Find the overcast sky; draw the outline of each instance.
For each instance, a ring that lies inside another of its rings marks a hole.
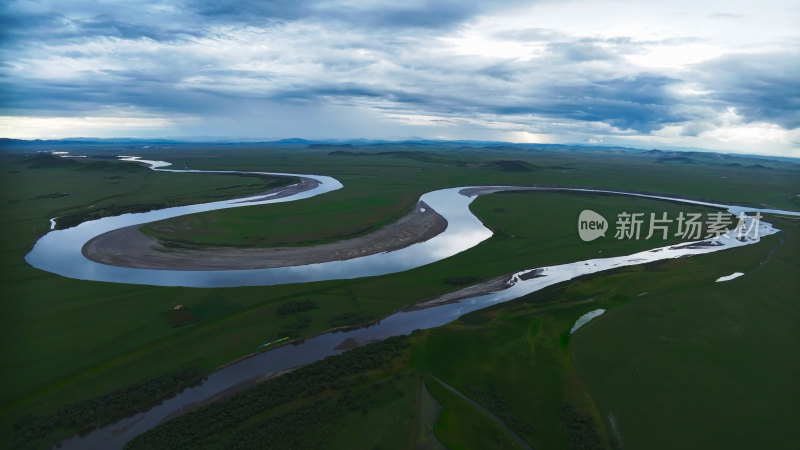
[[[546,1],[404,0],[250,1],[192,0],[140,1],[2,0],[0,7],[0,136],[23,138],[101,137],[358,138],[400,139],[409,138],[498,140],[516,142],[605,144],[661,148],[690,147],[800,157],[800,2],[794,0]]]

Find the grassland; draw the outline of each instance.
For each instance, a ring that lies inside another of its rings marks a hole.
[[[766,207],[800,210],[800,199],[783,189],[797,185],[798,168],[793,165],[780,165],[773,168],[760,164],[746,166],[725,160],[694,164],[658,162],[660,158],[611,154],[578,156],[559,153],[523,153],[500,150],[493,152],[406,152],[338,154],[334,146],[333,154],[296,151],[269,155],[256,155],[233,149],[222,158],[219,154],[200,159],[198,154],[155,154],[183,165],[201,168],[221,168],[233,170],[282,170],[331,175],[342,181],[346,189],[296,204],[284,204],[224,211],[216,211],[162,221],[143,228],[146,233],[168,242],[210,245],[255,246],[311,245],[365,234],[400,217],[409,211],[422,193],[439,188],[477,184],[526,184],[600,188],[676,195],[681,197]],[[522,170],[504,170],[507,166],[496,162],[523,162]]]
[[[408,370],[398,369],[407,357],[408,341],[404,338],[393,338],[340,355],[313,363],[280,377],[269,380],[249,390],[181,417],[131,441],[127,447],[135,449],[168,448],[179,449],[232,447],[237,448],[367,448],[382,447],[388,444],[393,448],[407,448],[414,440],[414,413],[420,379]],[[372,431],[364,434],[364,427]]]
[[[770,218],[784,232],[766,239],[763,244],[664,265],[667,270],[637,276],[634,283],[617,283],[621,295],[634,296],[647,292],[645,296],[608,313],[577,335],[573,341],[573,353],[579,372],[591,391],[604,417],[614,417],[625,448],[673,449],[678,448],[717,448],[736,449],[759,448],[788,449],[800,442],[797,420],[800,415],[800,388],[796,380],[800,371],[800,282],[796,276],[800,271],[800,223],[796,220]],[[744,272],[745,276],[722,283],[711,283],[714,278],[736,272]]]
[[[144,233],[158,238],[167,245],[219,245],[239,247],[299,246],[314,245],[350,238],[370,233],[408,213],[427,189],[422,186],[408,187],[403,185],[391,184],[384,185],[377,183],[375,179],[346,180],[347,193],[334,192],[324,196],[308,199],[309,204],[300,211],[294,211],[291,203],[271,205],[275,208],[238,208],[238,211],[229,210],[190,215],[170,220],[159,221],[141,228]]]
[[[721,253],[660,262],[591,275],[497,306],[467,314],[454,323],[435,329],[415,332],[389,361],[346,374],[349,380],[360,380],[355,384],[327,381],[312,403],[299,394],[291,404],[250,415],[244,414],[216,432],[201,424],[234,409],[241,410],[242,398],[226,401],[157,428],[133,442],[132,448],[160,447],[179,435],[196,447],[211,448],[241,442],[236,436],[275,421],[281,426],[293,427],[285,418],[299,419],[315,408],[327,412],[313,421],[300,421],[307,442],[324,442],[327,448],[410,448],[423,436],[415,431],[422,421],[433,421],[435,440],[449,448],[519,448],[508,430],[522,437],[533,448],[564,449],[651,448],[791,448],[797,437],[793,419],[800,410],[796,403],[798,354],[796,281],[786,277],[783,284],[775,286],[770,274],[789,274],[797,271],[798,220],[773,219],[786,232],[766,238],[761,245],[740,248]],[[601,307],[609,311],[570,336],[568,332],[578,316]],[[320,362],[317,367],[349,367],[344,359],[356,354],[346,354]],[[737,270],[747,273],[739,282],[715,283],[715,278]],[[260,405],[272,398],[255,390],[241,395]],[[428,391],[435,402],[433,419],[420,408]],[[317,378],[299,372],[295,376],[313,384]],[[297,442],[273,442],[274,448],[288,448]],[[202,435],[181,434],[194,426]],[[736,295],[741,291],[751,294],[748,301]],[[355,401],[368,391],[370,401]],[[354,424],[361,434],[339,424]],[[269,381],[260,391],[270,392]],[[376,352],[368,346],[360,351]]]
[[[3,293],[5,313],[0,322],[3,329],[3,358],[9,368],[2,392],[2,445],[8,447],[15,437],[11,425],[22,416],[47,414],[70,403],[105,394],[145,380],[195,367],[205,372],[248,353],[288,329],[296,336],[306,336],[347,322],[378,318],[404,305],[454,289],[446,280],[464,276],[476,281],[516,270],[580,259],[597,255],[621,254],[654,246],[653,242],[600,240],[584,246],[573,231],[579,210],[588,207],[611,217],[622,209],[642,208],[643,212],[685,207],[651,200],[635,203],[620,197],[561,194],[503,194],[480,198],[472,208],[497,234],[491,240],[455,257],[408,272],[367,279],[284,286],[222,289],[163,288],[88,282],[65,279],[30,268],[21,260],[27,248],[48,228],[47,218],[104,201],[136,205],[176,198],[186,201],[204,201],[204,195],[234,194],[243,179],[205,176],[200,184],[196,174],[157,174],[126,165],[124,170],[138,170],[134,175],[56,168],[28,168],[5,159],[3,167]],[[790,166],[767,169],[708,164],[686,167],[654,162],[652,158],[614,156],[606,161],[594,156],[507,153],[443,154],[434,159],[393,155],[338,156],[311,150],[256,152],[232,149],[221,159],[218,149],[146,156],[171,160],[179,167],[283,171],[332,175],[343,181],[345,188],[318,198],[280,206],[288,217],[304,217],[288,226],[263,221],[267,207],[238,208],[245,216],[220,216],[217,222],[208,220],[194,239],[212,235],[218,221],[240,221],[238,231],[221,237],[219,241],[306,244],[362,232],[403,214],[422,192],[443,187],[484,183],[577,185],[651,191],[717,200],[792,208],[797,201],[791,195],[797,188],[797,171]],[[352,224],[367,217],[362,230],[344,227],[329,231],[335,212],[324,208],[326,198],[352,213]],[[176,303],[183,304],[195,319],[187,325],[172,328],[168,317]],[[295,314],[279,314],[281,304],[310,299],[319,307]],[[29,445],[40,448],[79,428],[75,426],[56,430]],[[529,160],[529,171],[505,171],[507,165],[485,164],[493,160]],[[599,418],[590,405],[576,401],[576,410]],[[461,390],[460,380],[437,374],[442,380]],[[607,416],[603,396],[598,397],[598,411]],[[555,221],[535,221],[545,210]],[[458,415],[441,400],[445,406],[442,417]],[[300,222],[307,225],[302,236],[293,232]],[[312,221],[314,208],[322,209],[320,219]],[[680,172],[690,178],[676,179]]]

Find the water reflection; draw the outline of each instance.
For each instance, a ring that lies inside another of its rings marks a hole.
[[[468,210],[473,198],[461,193],[462,188],[443,189],[425,194],[421,199],[448,220],[448,226],[444,232],[428,241],[399,250],[349,260],[302,266],[268,269],[225,271],[177,271],[122,268],[95,263],[83,257],[80,250],[84,243],[98,234],[118,228],[200,211],[305,198],[340,188],[341,184],[329,177],[312,176],[321,183],[317,189],[282,199],[250,198],[256,202],[242,204],[243,199],[180,207],[138,214],[129,214],[88,222],[71,229],[54,231],[42,237],[26,258],[33,266],[74,278],[171,286],[178,285],[203,287],[261,285],[377,275],[405,270],[433,262],[465,250],[490,237],[492,233]],[[221,392],[263,375],[303,365],[343,351],[336,348],[342,341],[350,339],[359,344],[447,324],[466,313],[518,298],[546,287],[584,275],[615,268],[674,258],[704,254],[756,243],[759,239],[737,240],[735,231],[729,238],[719,237],[716,245],[668,246],[620,257],[600,258],[547,267],[538,268],[536,277],[525,277],[526,270],[514,274],[507,286],[499,291],[416,310],[398,312],[369,327],[345,332],[328,333],[309,339],[298,345],[287,345],[238,362],[211,374],[201,385],[187,389],[147,411],[94,431],[85,436],[72,438],[62,443],[65,449],[121,449],[127,441],[197,403],[207,400]],[[550,190],[614,193],[726,208],[734,214],[757,209],[665,197],[600,190],[557,188]],[[759,236],[768,236],[779,231],[762,220],[758,228]],[[773,210],[760,211],[799,216],[797,212]],[[748,228],[752,218],[743,225]]]
[[[52,231],[40,238],[25,260],[35,267],[67,277],[88,280],[167,286],[222,287],[268,285],[375,276],[407,270],[435,262],[468,249],[489,238],[492,234],[470,211],[468,206],[474,199],[458,193],[460,188],[444,189],[425,194],[420,198],[448,221],[444,232],[426,241],[414,244],[402,249],[347,260],[297,266],[261,269],[204,271],[164,270],[117,267],[88,260],[81,252],[82,247],[95,236],[123,227],[132,226],[194,213],[228,208],[298,200],[341,188],[341,184],[331,177],[300,175],[317,180],[320,184],[316,188],[291,196],[275,199],[262,196],[170,208],[142,213],[128,214],[89,221],[69,229]]]
[[[582,275],[594,273],[617,267],[628,266],[661,260],[709,253],[756,243],[758,239],[737,240],[733,236],[729,238],[720,238],[717,246],[668,246],[619,257],[601,258],[541,268],[537,269],[537,276],[532,278],[522,277],[528,270],[514,274],[506,288],[492,293],[472,297],[423,309],[398,312],[369,327],[342,332],[328,333],[309,339],[297,345],[287,345],[238,362],[213,373],[200,385],[186,390],[147,411],[94,431],[86,436],[73,438],[62,443],[65,449],[108,449],[121,448],[129,440],[190,407],[194,404],[207,400],[221,392],[263,375],[304,365],[343,351],[335,347],[347,339],[359,345],[393,336],[407,334],[417,329],[427,329],[446,324],[469,312],[512,300],[547,287]],[[767,236],[779,231],[763,221],[759,227],[759,236]]]
[[[298,266],[261,269],[204,271],[168,270],[117,267],[91,261],[82,255],[81,249],[89,240],[108,231],[194,213],[230,208],[301,200],[342,188],[341,183],[328,176],[236,171],[234,173],[251,173],[269,175],[288,175],[314,180],[318,185],[312,189],[284,197],[254,196],[245,198],[169,208],[142,213],[126,214],[89,221],[69,229],[52,231],[40,238],[25,258],[32,266],[67,277],[86,280],[167,286],[222,287],[269,285],[376,276],[408,270],[438,261],[469,249],[493,235],[468,208],[475,197],[475,190],[486,192],[512,189],[506,186],[442,189],[424,194],[421,199],[448,221],[445,231],[425,242],[417,243],[402,249],[345,260]],[[734,214],[755,209],[661,196],[605,190],[564,188],[512,187],[517,190],[545,190],[608,193],[643,197],[730,209]],[[175,170],[162,168],[171,165],[167,162],[142,160],[135,157],[123,157],[123,160],[145,163],[156,170],[176,172],[210,173],[233,173],[230,171]],[[762,210],[770,212],[798,214],[779,210]]]

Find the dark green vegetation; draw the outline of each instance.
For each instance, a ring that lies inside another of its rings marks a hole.
[[[315,302],[306,299],[306,300],[291,301],[280,305],[277,311],[281,315],[286,315],[295,314],[300,312],[309,311],[317,308],[317,304]]]
[[[182,326],[190,324],[198,320],[196,316],[190,311],[186,308],[181,308],[176,310],[171,311],[166,314],[166,320],[173,328]]]
[[[346,414],[355,411],[366,414],[366,409],[408,410],[413,403],[413,395],[403,403],[405,392],[419,380],[403,380],[405,373],[399,373],[393,377],[386,377],[408,345],[406,338],[392,338],[313,363],[282,376],[274,378],[224,401],[211,404],[196,412],[187,414],[131,441],[127,447],[135,449],[170,448],[226,447],[230,445],[236,448],[317,448],[330,446],[333,442],[327,437],[342,425],[346,427]],[[377,437],[369,433],[359,433],[361,440],[347,443],[350,448],[371,448],[368,441]],[[410,421],[405,420],[406,429],[394,435],[381,437],[409,441]],[[396,429],[389,418],[380,429]],[[310,427],[317,433],[307,432]]]
[[[777,220],[786,233],[766,238],[763,244],[697,257],[659,262],[581,277],[572,283],[554,286],[508,303],[471,313],[446,326],[412,334],[408,349],[392,338],[389,352],[374,344],[313,364],[309,373],[333,373],[362,352],[387,356],[377,366],[374,356],[365,357],[360,369],[320,381],[300,370],[238,395],[259,407],[257,412],[239,415],[208,431],[207,425],[230,412],[244,410],[241,398],[215,404],[153,430],[134,441],[142,449],[189,442],[204,448],[248,446],[239,433],[281,449],[315,442],[329,448],[406,448],[423,437],[418,432],[423,421],[433,421],[436,439],[449,448],[516,448],[513,431],[534,448],[561,449],[658,448],[792,448],[798,437],[794,419],[798,414],[796,374],[800,366],[798,329],[797,281],[787,279],[777,292],[770,287],[770,270],[795,274],[799,263],[791,258],[800,248],[800,223],[796,220]],[[289,406],[274,406],[272,391],[285,383],[301,383],[305,392],[318,392],[315,397],[297,393]],[[600,307],[609,311],[570,337],[568,331],[579,316]],[[362,430],[375,430],[366,421],[381,423],[380,433],[340,434],[339,423],[363,423]],[[424,413],[425,391],[421,391],[421,379],[437,404],[438,416]],[[718,276],[738,270],[748,273],[737,282],[713,283]],[[751,299],[736,298],[741,290]],[[767,290],[771,298],[757,295]],[[293,433],[302,426],[301,437]]]
[[[290,184],[296,180],[288,177],[277,178],[239,174],[220,175],[204,184],[205,193],[191,192],[170,192],[177,180],[166,180],[172,174],[159,174],[155,177],[151,171],[133,163],[121,163],[116,161],[103,159],[90,159],[86,160],[66,159],[44,153],[40,153],[25,159],[17,160],[16,165],[21,168],[34,169],[57,177],[61,177],[61,171],[76,172],[87,178],[102,177],[102,197],[95,196],[97,192],[91,192],[80,182],[85,180],[80,177],[74,177],[76,184],[59,183],[62,192],[35,195],[34,199],[58,199],[69,195],[89,197],[93,203],[89,205],[85,203],[53,209],[57,229],[68,228],[89,220],[126,213],[143,212],[175,206],[235,198],[261,193],[273,188]],[[153,179],[164,179],[168,182],[158,185],[157,190],[144,188],[141,196],[133,195],[131,191],[137,182],[143,187]],[[65,204],[74,205],[81,200],[71,199]],[[174,174],[185,177],[193,174]],[[124,187],[114,189],[119,185],[124,183]],[[21,173],[13,170],[8,173]]]
[[[24,447],[37,442],[43,437],[59,429],[71,429],[77,427],[86,427],[105,424],[122,418],[124,413],[153,404],[154,400],[164,397],[178,389],[200,380],[201,371],[196,368],[188,368],[174,374],[161,376],[117,390],[105,395],[71,403],[51,414],[39,416],[29,416],[21,418],[14,423],[15,438],[14,447]]]
[[[367,234],[409,212],[421,194],[437,188],[478,184],[499,184],[544,185],[601,188],[675,195],[681,197],[775,208],[800,210],[800,200],[789,187],[797,185],[798,165],[710,154],[695,156],[692,164],[657,163],[661,154],[628,155],[612,153],[575,155],[555,152],[531,153],[500,148],[496,153],[462,147],[458,152],[404,151],[362,152],[343,156],[335,150],[310,158],[308,153],[297,151],[260,158],[235,152],[214,158],[199,158],[173,154],[163,156],[179,166],[187,164],[194,168],[292,171],[333,175],[345,185],[345,189],[297,203],[211,212],[162,221],[143,228],[145,232],[174,245],[281,246],[311,245]],[[752,165],[753,160],[777,167],[771,170],[733,164],[730,159]],[[508,163],[524,163],[529,170],[507,170]]]
[[[624,295],[633,297],[644,291],[648,294],[622,308],[612,310],[576,336],[573,342],[574,354],[578,369],[606,418],[613,417],[625,448],[673,449],[678,448],[794,448],[800,440],[797,421],[800,416],[800,385],[797,381],[800,370],[800,279],[800,220],[769,217],[783,232],[765,239],[762,244],[705,256],[662,264],[663,271],[641,274],[619,291]],[[744,276],[722,283],[709,283],[713,279],[736,271],[745,272]]]
[[[599,240],[584,245],[576,234],[578,212],[587,207],[611,217],[624,210],[690,211],[681,205],[619,197],[566,194],[502,194],[483,197],[473,204],[474,211],[497,233],[492,239],[455,257],[408,272],[366,279],[283,286],[222,289],[165,288],[88,282],[66,279],[30,268],[22,259],[29,246],[50,227],[46,219],[101,203],[133,206],[181,199],[188,203],[253,193],[256,187],[230,188],[256,180],[213,175],[153,173],[128,163],[103,162],[111,168],[29,167],[17,157],[3,157],[2,236],[3,359],[7,366],[2,392],[1,446],[23,442],[13,425],[24,417],[48,417],[68,406],[195,367],[204,372],[256,350],[258,345],[289,335],[299,337],[379,318],[405,305],[474,282],[514,271],[601,255],[622,254],[658,246],[661,242]],[[405,214],[422,193],[438,188],[474,184],[555,184],[649,191],[721,201],[798,209],[798,171],[795,165],[764,162],[773,169],[749,168],[750,163],[692,157],[692,162],[657,162],[658,155],[590,155],[555,152],[523,152],[515,149],[440,151],[425,150],[422,155],[327,155],[334,149],[214,149],[168,150],[145,156],[170,160],[178,167],[282,171],[334,175],[346,188],[301,202],[229,210],[212,220],[200,217],[190,241],[248,245],[304,245],[366,232]],[[651,417],[636,410],[636,398],[619,396],[619,380],[599,370],[590,373],[582,363],[581,348],[597,348],[581,338],[626,309],[659,303],[638,294],[662,289],[662,299],[681,286],[686,299],[695,287],[732,289],[730,301],[717,301],[732,307],[747,293],[754,300],[768,297],[769,310],[731,315],[733,325],[767,331],[759,342],[772,339],[772,347],[740,346],[738,365],[715,358],[725,338],[685,353],[718,365],[709,374],[731,380],[730,367],[737,370],[733,381],[723,383],[707,408],[735,414],[722,399],[736,386],[752,386],[768,407],[779,392],[797,399],[795,388],[785,385],[787,370],[797,374],[797,360],[778,352],[797,347],[797,302],[785,295],[796,291],[797,255],[788,245],[778,248],[761,270],[765,280],[784,280],[763,285],[759,294],[740,287],[759,260],[731,252],[679,261],[688,273],[674,278],[671,265],[637,282],[652,270],[635,270],[620,282],[618,299],[606,298],[604,307],[621,305],[582,330],[566,348],[565,332],[577,316],[597,306],[588,304],[544,314],[531,346],[535,359],[550,357],[551,374],[537,374],[545,385],[564,388],[549,397],[535,389],[520,397],[542,397],[548,406],[547,413],[524,412],[507,383],[526,389],[507,369],[491,387],[492,376],[476,365],[471,380],[447,374],[446,368],[414,366],[419,376],[403,378],[385,391],[386,408],[414,414],[407,406],[426,370],[503,418],[508,414],[533,427],[531,440],[544,439],[536,430],[558,429],[559,442],[570,442],[568,429],[590,442],[593,428],[604,446],[613,434],[605,420],[612,411],[627,449],[642,447],[630,427],[655,432],[642,424]],[[513,442],[505,429],[463,405],[464,400],[429,378],[425,384],[443,408],[434,427],[437,437],[452,444],[462,434],[467,443]],[[420,353],[468,327],[521,351],[526,349],[514,336],[533,336],[533,326],[511,311],[487,311],[484,323],[464,321],[434,332],[412,348]],[[761,408],[753,401],[739,414],[746,419],[763,410],[763,421],[753,421],[776,441],[793,437],[781,424],[798,413],[795,407]],[[452,365],[497,354],[498,368],[514,358],[496,350],[503,346],[462,348],[461,356],[443,344]],[[63,424],[27,446],[44,447],[92,422]],[[365,423],[361,406],[336,427],[354,438]],[[671,370],[692,373],[692,362],[675,357],[658,360],[658,352],[650,352],[655,360],[647,374],[652,378],[658,363],[682,363]],[[174,328],[167,318],[179,303],[197,320]],[[668,323],[695,320],[695,303],[685,301]],[[642,344],[649,329],[658,329],[660,310],[645,311],[651,321],[629,345]],[[505,171],[490,161],[527,161],[531,171]],[[685,421],[673,421],[674,427],[655,430],[691,440]],[[740,270],[749,274],[741,279],[708,287],[710,279]],[[679,405],[682,385],[660,394]],[[786,224],[771,243],[796,233],[796,225]],[[622,345],[617,361],[643,350]],[[544,301],[563,301],[560,291],[548,291]],[[641,319],[631,313],[613,332]],[[643,374],[634,386],[645,392],[650,381]],[[524,427],[510,419],[506,425],[525,437]],[[484,400],[499,391],[503,408]],[[281,314],[296,307],[309,301],[317,307]],[[507,322],[516,332],[491,329]],[[578,355],[576,373],[566,352]],[[743,361],[759,361],[756,369],[743,366]],[[380,414],[367,414],[368,420],[387,420]],[[675,340],[693,346],[687,334]],[[763,360],[787,363],[764,367]],[[332,204],[345,211],[342,222]],[[553,221],[538,220],[544,210]],[[631,378],[631,368],[616,375]],[[271,221],[287,217],[283,226]]]

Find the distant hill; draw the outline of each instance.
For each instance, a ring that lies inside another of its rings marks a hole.
[[[63,158],[46,153],[38,153],[33,156],[16,162],[18,164],[23,165],[31,169],[62,168],[75,168],[79,163],[73,159]]]
[[[498,167],[501,171],[516,172],[530,172],[534,170],[540,168],[532,164],[524,161],[514,160],[496,160],[484,164],[484,166]]]
[[[691,164],[696,162],[738,163],[749,168],[771,169],[768,165],[758,163],[766,161],[785,161],[800,164],[800,159],[796,158],[758,155],[731,154],[709,151],[698,151],[694,149],[680,150],[640,149],[627,147],[572,144],[539,144],[492,141],[415,139],[395,141],[363,139],[329,140],[312,140],[293,138],[265,141],[243,140],[215,140],[211,137],[206,142],[191,139],[93,138],[82,137],[56,140],[31,140],[0,138],[0,153],[27,153],[37,150],[47,151],[73,149],[89,149],[98,153],[119,153],[121,149],[132,151],[167,147],[173,149],[187,148],[192,146],[237,147],[269,147],[326,149],[368,153],[420,152],[430,150],[446,150],[456,152],[494,151],[513,152],[544,151],[585,154],[628,154],[654,158],[654,162]],[[398,158],[410,156],[397,154]],[[741,163],[749,158],[750,163]]]

